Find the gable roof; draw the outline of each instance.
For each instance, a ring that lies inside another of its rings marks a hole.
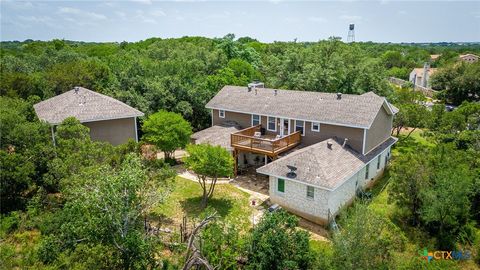
[[[75,117],[81,122],[88,122],[126,118],[144,116],[142,112],[120,101],[113,98],[82,87],[78,87],[59,95],[35,104],[34,108],[39,119],[54,125],[60,124],[66,117]]]
[[[413,71],[416,75],[418,77],[423,77],[424,69],[425,68],[414,68]],[[436,72],[437,70],[437,68],[428,68],[428,76],[430,76]]]
[[[464,54],[459,56],[460,58],[464,58],[470,56],[472,56],[476,58],[479,58],[479,56],[476,56],[478,55],[467,53],[469,54]]]
[[[289,90],[282,90],[266,88],[259,88],[249,91],[247,87],[233,86],[224,86],[206,105],[207,108],[231,111],[243,113],[264,115],[325,123],[326,124],[340,125],[361,128],[369,128],[378,112],[383,105],[388,103],[385,98],[379,96],[372,92],[370,92],[360,95],[342,94],[341,99],[337,99],[337,93],[331,93]],[[391,107],[387,106],[387,111],[391,114],[395,114]]]
[[[362,155],[348,146],[343,147],[341,142],[336,139],[332,138],[323,141],[296,151],[257,169],[258,173],[289,179],[286,174],[290,171],[286,166],[289,165],[297,167],[296,176],[293,180],[302,182],[329,190],[333,190],[340,186],[352,176],[360,170],[369,162],[398,140],[395,138],[391,137],[366,155]],[[327,144],[330,142],[332,145],[330,149]]]

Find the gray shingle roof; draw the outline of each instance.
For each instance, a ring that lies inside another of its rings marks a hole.
[[[231,86],[226,86],[220,90],[218,94],[207,103],[206,107],[212,109],[219,109],[244,113],[249,113],[321,122],[324,123],[357,127],[362,128],[369,128],[375,117],[382,106],[391,106],[385,99],[371,92],[361,95],[357,95],[343,94],[341,99],[337,99],[337,94],[333,93],[287,90],[280,90],[265,88],[258,88],[249,92],[247,87]]]
[[[257,172],[262,174],[271,175],[288,179],[287,174],[290,170],[286,167],[289,165],[297,167],[297,176],[295,180],[332,190],[338,187],[380,153],[397,141],[396,138],[391,137],[377,147],[366,156],[360,154],[349,147],[342,147],[342,143],[332,138],[323,141],[296,151],[270,163],[258,169]],[[328,148],[327,141],[332,143],[331,149]]]
[[[213,145],[217,145],[222,147],[230,151],[232,150],[231,145],[231,134],[236,132],[240,130],[240,126],[230,125],[215,125],[208,128],[197,132],[191,135],[191,138],[194,139],[196,144],[207,143]]]
[[[124,103],[111,97],[104,95],[82,87],[79,87],[77,92],[73,89],[64,93],[38,103],[33,106],[39,119],[55,125],[60,124],[65,118],[73,116],[81,122],[87,122],[143,116],[144,114],[140,111],[131,107]]]

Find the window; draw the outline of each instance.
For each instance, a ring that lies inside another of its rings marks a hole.
[[[268,117],[268,122],[267,129],[270,131],[276,131],[276,118],[274,117]]]
[[[261,124],[261,119],[260,115],[254,115],[253,113],[252,118],[252,126],[258,125]]]
[[[311,186],[307,186],[307,195],[306,193],[307,198],[312,199],[314,199],[314,187]]]
[[[311,130],[315,132],[319,132],[320,130],[320,123],[318,122],[313,122],[311,123],[312,127],[311,125]]]
[[[223,110],[219,110],[219,117],[221,118],[225,118],[225,111]]]
[[[379,155],[377,161],[377,170],[379,170],[380,169],[381,155]]]
[[[301,131],[301,135],[304,136],[305,134],[304,128],[305,122],[300,120],[295,120],[295,131]]]
[[[285,189],[285,180],[280,178],[278,178],[277,183],[277,191],[283,193],[284,193]]]
[[[369,173],[369,165],[371,164],[367,164],[365,174],[365,179],[368,179]]]

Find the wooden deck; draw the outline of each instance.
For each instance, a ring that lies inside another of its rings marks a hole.
[[[231,146],[237,150],[241,150],[255,153],[267,155],[271,157],[276,158],[279,154],[288,150],[296,146],[300,143],[301,137],[300,131],[295,132],[286,136],[279,138],[271,135],[267,135],[255,136],[255,132],[260,132],[261,125],[258,125],[247,128],[235,133],[231,134]]]

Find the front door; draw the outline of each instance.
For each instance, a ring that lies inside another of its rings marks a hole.
[[[280,121],[280,134],[282,137],[288,135],[290,132],[290,123],[289,119],[281,118]]]

